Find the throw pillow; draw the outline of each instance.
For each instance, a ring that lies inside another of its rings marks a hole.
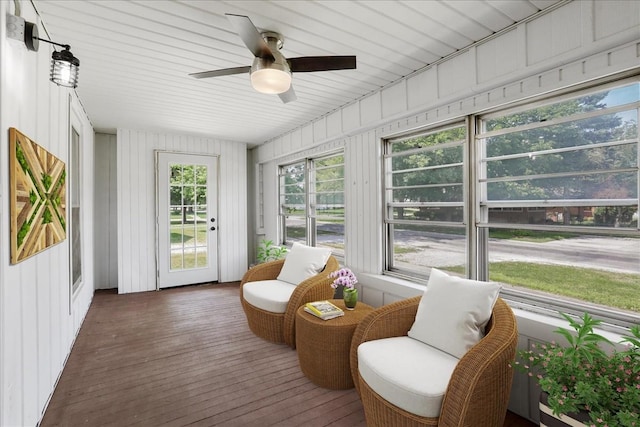
[[[277,279],[283,281],[296,285],[309,278],[319,273],[325,266],[331,254],[331,250],[327,248],[320,248],[303,245],[298,243],[294,243],[291,249],[286,256],[284,264]]]
[[[419,304],[415,320],[408,335],[413,338],[454,356],[460,358],[484,336],[484,329],[490,318],[495,303],[502,285],[496,283],[471,280],[448,275],[437,269],[432,269],[428,284]]]

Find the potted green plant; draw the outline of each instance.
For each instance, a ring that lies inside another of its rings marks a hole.
[[[263,263],[268,261],[272,261],[284,258],[288,251],[286,247],[278,246],[274,245],[273,241],[271,240],[262,239],[259,244],[257,250],[257,259],[258,263]]]
[[[516,367],[535,377],[542,391],[541,408],[545,405],[552,410],[552,415],[561,420],[568,417],[579,420],[587,427],[640,427],[640,327],[636,325],[630,329],[632,336],[625,336],[620,343],[625,349],[616,348],[615,344],[593,331],[602,322],[585,313],[578,321],[565,314],[561,313],[573,329],[573,331],[563,328],[553,331],[563,336],[567,343],[563,346],[554,342],[535,346],[528,350],[519,351]]]

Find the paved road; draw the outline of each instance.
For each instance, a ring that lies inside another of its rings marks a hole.
[[[640,238],[579,237],[540,243],[500,239],[490,239],[489,246],[490,261],[520,261],[577,266],[629,273],[640,274]],[[429,266],[450,266],[464,264],[465,254],[464,240],[462,236],[434,235],[429,236],[425,234],[418,236],[414,234],[399,244],[421,249],[420,251],[401,255],[400,260],[414,264]]]
[[[577,266],[619,272],[640,274],[640,238],[585,236],[542,243],[500,239],[490,239],[489,246],[490,261],[520,261]],[[465,247],[464,236],[435,233],[425,233],[413,231],[400,231],[396,233],[397,239],[396,244],[417,251],[400,255],[397,260],[417,265],[441,267],[465,264]],[[322,228],[338,233],[343,230],[333,229],[341,226],[333,224],[323,224]],[[318,240],[328,242],[333,238],[330,234],[319,234]]]

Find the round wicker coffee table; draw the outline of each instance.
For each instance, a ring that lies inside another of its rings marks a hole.
[[[304,307],[300,307],[296,313],[296,348],[301,369],[305,376],[318,386],[331,389],[346,389],[354,387],[350,369],[350,348],[352,336],[359,322],[374,309],[370,306],[359,301],[354,310],[347,310],[342,300],[329,300],[346,312],[343,316],[327,320],[320,319],[311,314],[304,311]]]

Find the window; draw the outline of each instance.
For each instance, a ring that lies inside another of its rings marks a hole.
[[[281,228],[281,244],[290,245],[294,242],[307,243],[307,221],[306,217],[308,208],[307,203],[307,168],[306,161],[280,167],[279,179],[280,183],[280,215],[282,227]]]
[[[640,111],[640,84],[632,84],[586,92],[540,104],[479,117],[477,141],[478,159],[478,205],[480,246],[485,248],[478,276],[505,283],[505,294],[544,306],[579,312],[585,310],[624,326],[629,319],[640,319],[640,237],[638,225],[639,160],[638,153],[638,119]]]
[[[433,130],[419,134],[386,141],[384,159],[387,253],[387,271],[407,275],[418,278],[427,276],[431,267],[466,266],[465,199],[465,144],[467,140],[466,124],[460,123],[452,126]]]
[[[385,273],[406,276],[418,281],[427,278],[432,267],[474,278],[504,283],[503,295],[516,304],[547,312],[589,313],[613,325],[626,327],[640,323],[640,230],[638,223],[640,182],[639,151],[640,83],[635,79],[467,118],[474,126],[460,123],[386,140],[384,146],[384,170],[386,258]]]
[[[310,164],[310,180],[312,184],[309,188],[311,229],[315,231],[311,243],[315,246],[330,247],[334,255],[344,257],[344,228],[345,224],[344,187],[344,154],[340,154],[312,160]]]
[[[327,247],[331,248],[333,254],[340,257],[344,257],[344,155],[340,153],[302,161],[280,167],[280,207],[281,229],[281,243],[287,245],[298,242],[312,246]]]
[[[263,233],[264,225],[264,168],[263,164],[256,164],[256,194],[256,214],[255,212],[256,220],[256,227],[259,233]]]
[[[81,238],[82,234],[81,225],[81,189],[80,162],[80,135],[76,128],[72,126],[71,133],[71,146],[70,179],[71,225],[70,229],[71,235],[71,276],[72,294],[76,292],[82,283],[82,249]]]

